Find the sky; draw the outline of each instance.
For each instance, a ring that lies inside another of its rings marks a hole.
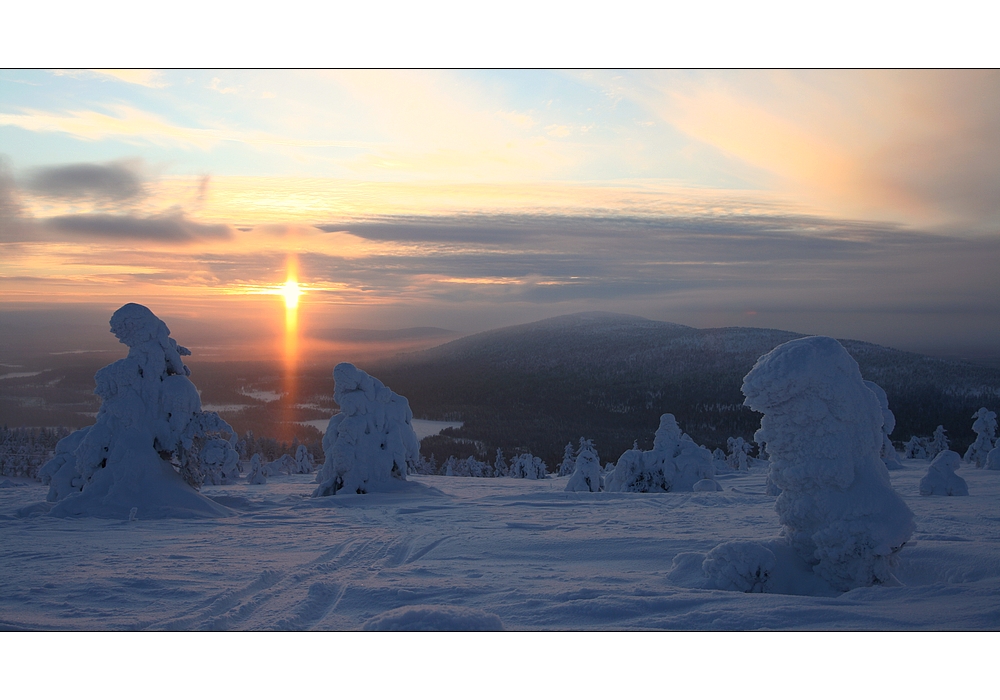
[[[285,309],[280,292],[291,266],[298,270],[303,333],[332,328],[393,329],[428,326],[463,334],[580,311],[614,311],[700,327],[755,326],[853,338],[934,354],[1000,358],[1000,74],[994,71],[718,70],[393,71],[2,70],[0,74],[0,318],[10,337],[40,324],[59,329],[67,318],[103,318],[126,301],[142,303],[189,333],[182,344],[252,343],[254,338],[281,332]]]

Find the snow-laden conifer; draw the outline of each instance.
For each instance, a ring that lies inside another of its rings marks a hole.
[[[50,487],[47,499],[58,503],[49,512],[58,516],[126,517],[136,507],[140,519],[228,515],[228,511],[195,491],[205,480],[205,466],[227,473],[234,460],[235,431],[214,412],[202,412],[200,397],[181,358],[191,352],[169,337],[169,328],[146,307],[132,302],[119,308],[110,319],[111,332],[129,348],[128,355],[96,372],[96,392],[102,402],[95,424],[71,434],[58,445],[55,457],[40,470],[40,476]]]
[[[930,464],[927,473],[921,480],[919,484],[919,491],[922,496],[938,495],[943,496],[969,496],[967,483],[963,478],[958,476],[955,472],[961,465],[961,460],[959,454],[950,450],[945,450],[938,454]]]
[[[997,420],[996,413],[983,407],[978,410],[972,417],[974,419],[973,430],[976,434],[976,439],[969,447],[964,456],[965,461],[974,464],[977,469],[985,468],[989,452],[994,448],[996,440]]]
[[[926,440],[912,435],[910,439],[904,444],[904,457],[907,459],[928,459]]]
[[[914,532],[913,514],[891,486],[888,471],[879,456],[883,441],[883,415],[878,399],[862,380],[857,363],[835,339],[817,336],[797,339],[781,345],[759,359],[744,381],[742,388],[748,408],[764,413],[757,440],[765,440],[770,456],[770,477],[782,491],[775,502],[785,540],[814,571],[839,591],[893,580],[890,571],[897,553]]]
[[[619,459],[612,474],[605,480],[605,491],[655,492],[678,491],[692,491],[695,483],[704,479],[714,479],[715,470],[711,452],[699,446],[687,435],[682,432],[672,414],[662,414],[660,424],[655,434],[653,449],[645,452],[634,448],[623,453]]]
[[[601,474],[601,466],[597,451],[592,441],[581,438],[579,450],[575,461],[574,470],[566,486],[566,491],[577,491],[600,492],[603,487],[603,478]]]
[[[340,363],[334,369],[335,388],[334,397],[341,411],[331,418],[322,443],[326,458],[317,478],[319,484],[313,496],[327,496],[342,492],[360,494],[388,489],[393,480],[405,481],[407,471],[419,464],[419,444],[412,426],[412,414],[407,399],[393,392],[380,381],[348,363]]]
[[[927,445],[927,458],[933,460],[940,452],[950,449],[950,444],[946,435],[946,431],[943,425],[938,425],[933,434],[931,439]]]
[[[545,464],[540,458],[528,453],[522,453],[514,457],[511,462],[509,468],[509,476],[513,478],[536,479],[542,479],[547,478],[547,469]]]
[[[313,456],[305,446],[301,444],[296,448],[295,461],[295,473],[308,474],[315,472],[315,462]]]
[[[249,485],[259,485],[266,484],[267,480],[267,471],[263,463],[260,453],[252,455],[250,469],[245,482]]]
[[[576,461],[576,453],[572,440],[566,444],[564,451],[564,455],[559,467],[558,476],[564,476],[572,474],[574,472]]]
[[[727,439],[727,448],[729,452],[726,456],[726,461],[727,465],[730,469],[744,472],[749,470],[749,454],[752,448],[751,444],[746,442],[742,437],[731,437]]]
[[[894,431],[896,421],[893,413],[889,408],[887,395],[879,385],[866,379],[865,384],[875,395],[879,403],[883,418],[882,430],[883,434],[882,446],[880,452],[880,456],[888,470],[903,469],[889,435]]]
[[[509,468],[506,462],[501,448],[497,448],[496,454],[493,466],[493,477],[499,477],[508,476]]]

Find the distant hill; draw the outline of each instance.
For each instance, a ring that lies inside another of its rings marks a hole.
[[[560,460],[565,442],[584,436],[595,439],[603,461],[614,460],[635,441],[649,449],[660,413],[671,412],[695,440],[712,448],[723,446],[729,436],[751,439],[761,417],[743,406],[742,379],[761,355],[801,334],[772,329],[740,328],[700,329],[623,314],[582,313],[478,333],[430,349],[376,362],[366,368],[408,399],[417,417],[465,421],[463,428],[446,431],[445,437],[424,439],[422,451],[440,457],[476,451],[491,458],[496,447],[528,449],[552,466]],[[911,434],[930,435],[938,423],[944,424],[955,448],[963,449],[973,439],[971,414],[981,406],[1000,409],[1000,370],[956,360],[938,359],[853,340],[841,341],[861,367],[862,375],[884,387],[898,422],[892,438],[904,442]]]

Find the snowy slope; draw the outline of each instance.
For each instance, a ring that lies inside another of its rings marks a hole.
[[[394,493],[308,498],[314,486],[311,475],[277,476],[264,485],[205,486],[202,492],[238,512],[238,516],[216,520],[117,521],[14,516],[16,510],[45,499],[45,486],[17,478],[0,485],[0,629],[355,629],[416,623],[488,627],[496,615],[505,629],[936,629],[1000,629],[1000,473],[961,468],[971,496],[959,498],[918,496],[918,483],[927,470],[927,462],[906,461],[902,470],[891,473],[892,483],[916,516],[916,534],[902,551],[896,575],[904,586],[855,589],[836,598],[737,593],[670,586],[666,578],[675,554],[707,551],[723,541],[774,538],[779,528],[773,499],[764,495],[765,472],[720,475],[721,493],[566,493],[567,476],[539,481],[412,476]]]

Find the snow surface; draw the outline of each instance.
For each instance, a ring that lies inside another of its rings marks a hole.
[[[722,543],[777,538],[780,528],[774,499],[764,495],[766,472],[761,469],[717,475],[722,493],[565,493],[568,477],[539,480],[409,476],[402,492],[311,498],[312,475],[293,475],[259,486],[205,485],[201,492],[238,513],[225,519],[122,520],[15,517],[17,510],[42,501],[47,487],[26,479],[12,479],[24,487],[0,489],[0,567],[3,583],[0,629],[287,629],[359,629],[378,620],[404,622],[413,606],[459,606],[499,616],[505,630],[645,629],[708,630],[775,629],[1000,630],[1000,472],[968,469],[970,496],[963,498],[921,498],[918,484],[927,469],[926,461],[908,460],[890,476],[892,485],[915,514],[916,528],[892,572],[902,585],[867,587],[825,596],[744,593],[675,585],[667,579],[674,557],[685,552],[710,552]],[[752,550],[742,558],[720,557],[715,576],[754,579]]]

